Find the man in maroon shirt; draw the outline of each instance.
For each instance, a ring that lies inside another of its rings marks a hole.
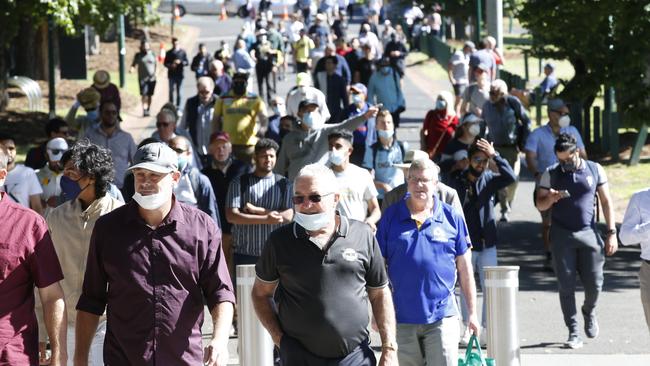
[[[59,283],[64,277],[44,219],[35,212],[12,201],[6,193],[0,191],[0,352],[0,365],[38,365],[38,327],[34,308],[35,304],[34,287],[36,285],[42,303],[44,319],[51,345],[52,353],[50,366],[66,365],[67,360],[66,343],[67,321],[63,291]],[[4,182],[7,175],[8,153],[0,147],[0,187],[4,186]]]
[[[211,217],[195,208],[177,201],[172,193],[173,187],[180,179],[177,154],[164,143],[150,143],[139,148],[135,155],[132,168],[135,182],[135,192],[132,202],[101,217],[96,223],[91,240],[82,292],[77,307],[75,364],[87,364],[90,343],[101,315],[107,309],[107,328],[104,349],[104,363],[110,365],[226,365],[228,358],[227,346],[235,299],[231,281],[221,246],[221,232]],[[201,330],[204,300],[211,312],[215,330],[208,345],[203,352]]]

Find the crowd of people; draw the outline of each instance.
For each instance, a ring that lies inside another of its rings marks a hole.
[[[16,137],[0,134],[0,295],[0,363],[15,364],[117,364],[193,364],[226,365],[228,335],[236,334],[234,268],[238,265],[256,264],[253,302],[259,319],[273,338],[281,365],[376,365],[367,330],[370,319],[382,338],[380,365],[456,365],[459,347],[476,334],[484,345],[488,326],[484,308],[478,313],[475,271],[483,290],[485,266],[498,265],[499,227],[495,209],[500,208],[500,221],[508,222],[517,186],[521,153],[535,178],[535,203],[541,214],[546,268],[557,274],[561,308],[568,331],[567,348],[582,347],[575,297],[577,274],[586,289],[582,309],[585,336],[593,338],[600,334],[595,309],[602,286],[604,257],[617,251],[615,220],[605,172],[599,164],[588,160],[579,131],[570,124],[568,105],[551,94],[556,85],[541,88],[550,121],[532,132],[525,104],[507,86],[495,71],[505,61],[492,36],[483,40],[477,50],[471,41],[453,55],[449,65],[450,91],[440,91],[430,111],[421,119],[420,146],[411,147],[395,133],[407,105],[402,88],[409,43],[425,26],[439,33],[439,17],[426,18],[410,7],[403,16],[419,25],[405,31],[386,20],[380,33],[381,1],[369,1],[369,12],[358,35],[347,32],[346,4],[323,1],[315,12],[310,1],[298,1],[300,11],[292,14],[289,22],[275,22],[262,10],[243,26],[232,51],[225,41],[213,55],[201,44],[191,62],[175,38],[162,63],[168,69],[169,101],[155,114],[155,132],[138,144],[120,125],[120,94],[105,70],[96,72],[91,87],[81,90],[66,119],[52,118],[45,126],[47,141],[29,151],[24,165],[16,163]],[[620,231],[623,244],[643,243],[642,295],[650,329],[650,263],[646,190],[633,198]],[[144,116],[149,116],[158,60],[145,39],[131,66],[138,73]],[[204,350],[200,330],[205,304],[209,307],[215,329]],[[197,94],[185,99],[180,93],[186,65],[195,73]],[[296,84],[285,97],[277,94],[277,80],[295,78]],[[602,207],[607,229],[602,237],[596,226],[596,199]],[[549,63],[545,83],[556,82]],[[455,286],[461,287],[461,303],[456,302]]]

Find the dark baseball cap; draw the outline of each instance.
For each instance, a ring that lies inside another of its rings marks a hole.
[[[164,143],[157,142],[144,145],[136,151],[133,164],[128,170],[132,170],[138,168],[150,170],[159,173],[169,173],[178,170],[178,157],[177,153]]]

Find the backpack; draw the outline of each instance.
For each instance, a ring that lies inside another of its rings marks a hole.
[[[249,173],[241,176],[240,179],[240,209],[244,209],[245,205],[243,201],[244,194],[250,186],[251,182],[251,177],[254,173]],[[288,193],[289,180],[285,177],[279,174],[274,174],[275,180],[280,186],[280,189],[283,195],[287,195]]]
[[[375,169],[377,156],[380,146],[380,142],[378,141],[371,145],[371,147],[373,155],[373,169]],[[405,149],[403,143],[403,142],[396,140],[397,143],[400,149],[402,155],[402,159],[404,159],[405,155]]]
[[[529,126],[523,122],[523,117],[521,114],[521,108],[516,108],[517,106],[512,104],[514,103],[513,98],[517,98],[510,95],[507,95],[505,98],[507,104],[514,112],[516,120],[515,127],[515,141],[511,142],[519,146],[520,150],[524,151],[524,145],[527,138],[531,131]]]

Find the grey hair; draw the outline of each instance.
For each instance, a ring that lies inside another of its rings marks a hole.
[[[332,187],[334,193],[338,193],[339,189],[338,181],[334,173],[330,168],[323,164],[319,163],[316,163],[307,165],[300,169],[300,170],[294,179],[293,187],[295,192],[296,183],[299,178],[306,177],[310,177],[314,179],[319,181],[325,187]],[[324,193],[329,193],[327,192],[321,192]]]
[[[201,77],[197,80],[197,87],[201,85],[205,86],[208,90],[210,90],[214,89],[214,81],[211,77],[205,76]]]
[[[432,160],[428,159],[415,159],[411,164],[408,170],[408,177],[410,177],[413,172],[417,172],[432,169],[434,172],[434,177],[437,182],[440,169],[437,164],[435,164]]]
[[[507,85],[505,81],[501,79],[495,79],[491,84],[491,89],[495,89],[499,91],[500,93],[504,95],[508,95],[508,89]]]
[[[178,142],[182,143],[187,150],[192,153],[193,151],[193,149],[191,141],[187,138],[184,136],[178,135],[176,136],[170,140],[170,144],[172,142]]]
[[[0,147],[0,169],[7,169],[9,157],[7,152],[5,148],[1,146]]]
[[[164,108],[160,110],[156,117],[158,119],[160,116],[165,115],[169,116],[175,122],[173,123],[177,123],[177,115],[172,111],[168,109]]]

